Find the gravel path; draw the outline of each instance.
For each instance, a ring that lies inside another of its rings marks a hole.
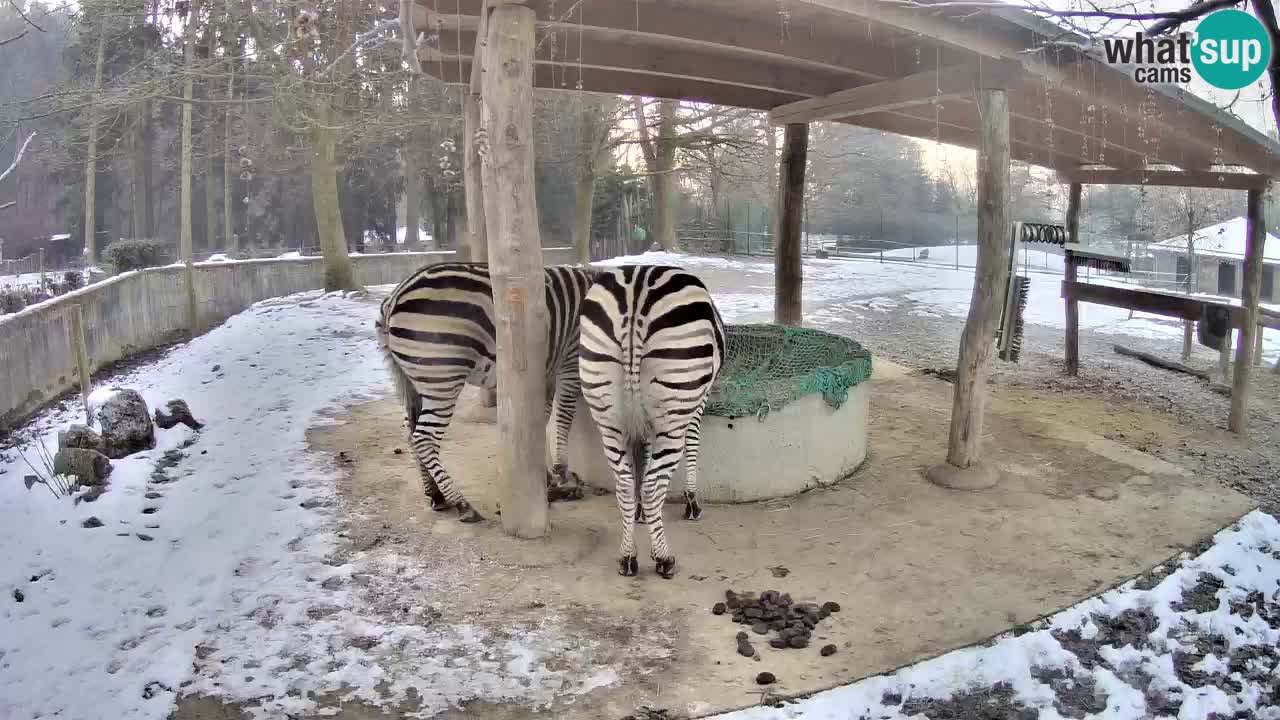
[[[1230,400],[1207,389],[1207,385],[1199,379],[1159,369],[1114,353],[1115,344],[1177,360],[1181,351],[1181,339],[1163,340],[1082,330],[1080,334],[1081,373],[1076,379],[1063,376],[1064,333],[1061,329],[1027,324],[1019,364],[994,360],[992,382],[1047,392],[1073,393],[1170,414],[1182,426],[1225,429]],[[1150,443],[1150,434],[1138,433],[1111,438],[1216,480],[1253,498],[1266,511],[1280,514],[1280,394],[1280,376],[1269,367],[1255,368],[1251,395],[1248,448],[1224,444],[1209,436],[1201,442]],[[874,303],[870,297],[841,301],[823,306],[816,314],[811,324],[855,338],[875,353],[912,368],[951,371],[955,366],[964,319],[930,313],[900,295],[877,293]],[[1196,345],[1190,365],[1201,369],[1216,370],[1218,353]]]

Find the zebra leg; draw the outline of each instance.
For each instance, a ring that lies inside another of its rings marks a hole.
[[[552,502],[559,500],[565,501],[580,500],[584,497],[584,486],[578,475],[568,470],[567,455],[568,438],[575,415],[578,397],[581,387],[581,381],[578,369],[578,362],[576,356],[570,362],[566,362],[562,367],[559,377],[555,379],[556,384],[553,407],[549,410],[553,415],[555,426],[555,438],[552,456],[553,464],[547,478],[548,499]]]
[[[411,440],[423,477],[425,493],[432,498],[432,509],[443,510],[456,507],[460,520],[465,523],[479,522],[483,519],[453,485],[452,480],[442,462],[439,453],[441,442],[451,420],[461,388],[461,384],[434,394],[422,394],[422,408],[411,435]]]
[[[666,500],[671,475],[682,455],[686,428],[682,427],[673,432],[658,432],[649,445],[646,457],[641,499],[645,520],[649,526],[651,541],[651,554],[656,564],[656,572],[667,580],[675,576],[676,560],[666,541],[663,519],[663,507]]]
[[[611,456],[609,461],[615,477],[615,495],[622,522],[619,574],[630,577],[638,574],[638,566],[634,534],[636,521],[641,510],[637,502],[633,464],[630,454],[627,450],[623,450],[622,457],[616,460]]]
[[[703,399],[691,417],[685,436],[686,487],[684,495],[686,506],[683,518],[690,521],[697,521],[701,519],[702,509],[697,497],[697,471],[700,449],[700,426],[707,402],[705,394]]]

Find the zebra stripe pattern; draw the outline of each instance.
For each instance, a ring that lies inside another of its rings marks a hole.
[[[662,514],[671,475],[683,455],[686,459],[685,519],[696,520],[701,516],[696,481],[700,424],[711,385],[719,373],[726,350],[723,323],[705,285],[697,277],[678,268],[663,266],[626,266],[597,273],[582,306],[580,368],[583,395],[602,437],[606,458],[614,476],[617,503],[622,521],[620,574],[633,577],[637,572],[634,523],[648,523],[657,573],[670,579],[675,573],[675,557],[666,540]]]
[[[483,519],[460,493],[440,458],[440,447],[465,383],[491,389],[496,386],[496,345],[492,285],[486,263],[440,263],[421,268],[397,286],[383,302],[375,329],[404,406],[412,444],[425,489],[434,510],[456,509],[462,522],[477,522]],[[556,428],[553,465],[548,474],[549,499],[579,499],[582,495],[581,482],[567,468],[567,442],[580,388],[578,369],[579,315],[590,281],[590,273],[578,267],[554,266],[545,269],[545,294],[548,313],[548,410],[553,404]]]

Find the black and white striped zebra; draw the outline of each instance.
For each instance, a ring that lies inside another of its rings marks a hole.
[[[582,306],[580,369],[583,395],[602,437],[606,457],[614,476],[616,497],[622,520],[620,573],[629,577],[638,573],[633,524],[648,523],[651,537],[651,552],[659,574],[670,579],[675,573],[675,557],[666,540],[662,514],[671,474],[685,455],[687,476],[685,519],[698,520],[701,515],[696,482],[700,424],[711,385],[719,373],[725,353],[725,336],[722,320],[705,285],[695,276],[673,266],[625,266],[597,273]],[[640,473],[639,493],[634,485]]]
[[[456,508],[462,522],[477,522],[483,519],[459,492],[439,456],[440,446],[465,383],[491,389],[496,386],[496,345],[492,288],[487,264],[474,263],[441,263],[421,268],[397,286],[383,302],[376,332],[404,406],[412,443],[425,490],[435,511]],[[583,495],[579,479],[567,469],[566,446],[580,388],[578,369],[579,316],[582,302],[590,283],[590,272],[576,267],[554,266],[545,268],[545,294],[549,320],[547,405],[554,406],[556,430],[552,469],[547,473],[550,499],[578,499]]]

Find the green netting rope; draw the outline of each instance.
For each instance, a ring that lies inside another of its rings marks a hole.
[[[756,324],[752,325],[726,325],[726,358],[720,374],[709,393],[707,413],[725,417],[762,416],[806,395],[820,393],[831,407],[839,409],[847,399],[849,388],[870,378],[872,365],[870,353],[852,339],[812,329]]]

